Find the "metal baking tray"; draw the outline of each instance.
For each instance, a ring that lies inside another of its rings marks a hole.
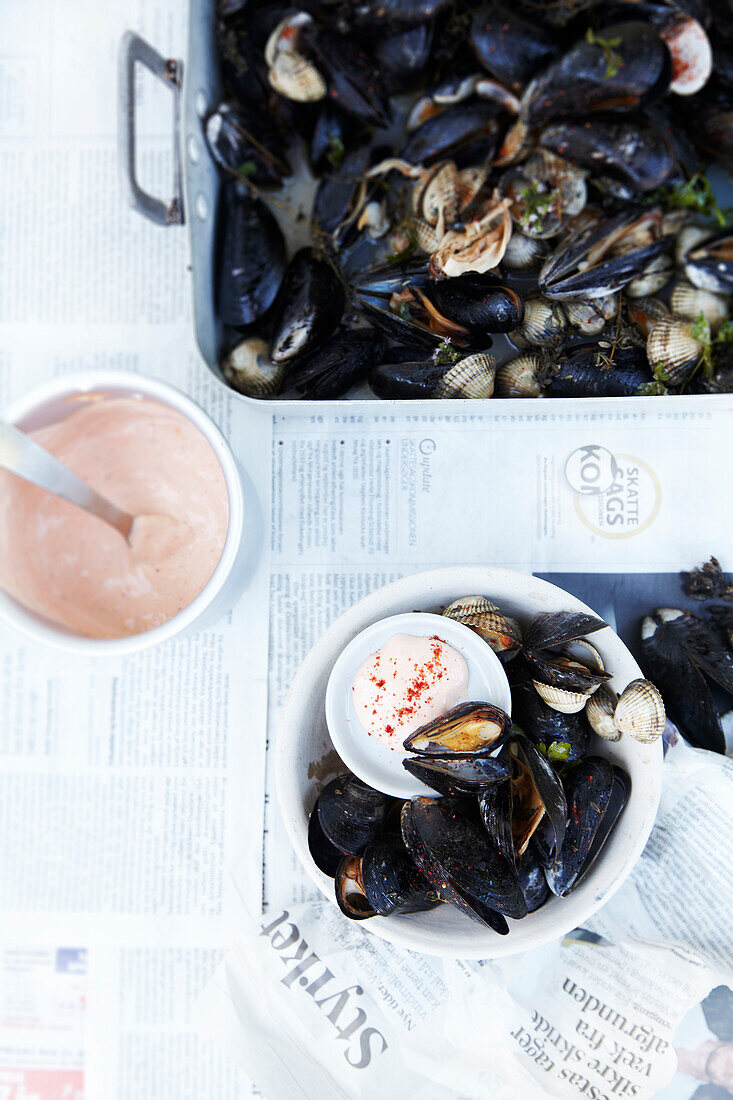
[[[130,203],[141,215],[164,227],[188,225],[192,276],[195,334],[199,350],[209,369],[235,397],[263,410],[312,409],[316,406],[384,406],[415,410],[418,405],[480,408],[487,399],[459,400],[434,399],[427,401],[377,398],[365,383],[342,398],[320,402],[291,398],[253,398],[240,394],[225,383],[219,365],[225,335],[215,307],[216,218],[221,186],[219,172],[207,145],[204,129],[205,118],[225,98],[216,42],[216,0],[189,0],[188,37],[186,59],[166,59],[135,32],[129,31],[123,36],[119,56],[119,156],[123,182]],[[174,167],[173,194],[167,202],[148,193],[139,184],[136,171],[135,90],[135,67],[138,63],[169,87],[174,99],[172,140]],[[542,398],[544,412],[550,411],[548,404],[567,410],[597,398],[555,398]],[[492,405],[498,401],[502,407],[521,406],[526,414],[529,399],[491,397]],[[657,397],[619,397],[606,399],[616,404],[653,400]],[[513,347],[505,337],[494,337],[496,354]],[[733,189],[728,181],[721,189],[720,200],[733,201]],[[707,403],[727,395],[701,394],[698,399]]]

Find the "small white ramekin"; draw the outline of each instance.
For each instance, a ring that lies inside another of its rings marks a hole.
[[[212,623],[235,603],[241,583],[239,564],[241,557],[244,523],[244,497],[241,477],[231,448],[209,416],[193,401],[172,385],[131,372],[102,370],[77,373],[59,377],[31,391],[12,404],[3,414],[6,420],[27,431],[55,422],[75,409],[69,402],[77,395],[97,393],[107,396],[138,396],[152,399],[176,409],[198,428],[212,447],[221,467],[227,488],[229,512],[227,535],[219,561],[206,585],[190,604],[164,624],[143,633],[115,639],[94,639],[74,633],[29,610],[0,589],[0,616],[11,626],[40,641],[73,653],[91,656],[126,656],[153,647],[185,633],[190,633]]]

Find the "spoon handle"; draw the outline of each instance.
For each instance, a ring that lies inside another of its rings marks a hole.
[[[0,421],[0,465],[30,482],[96,515],[115,527],[127,540],[134,517],[116,507],[26,434],[11,425]]]

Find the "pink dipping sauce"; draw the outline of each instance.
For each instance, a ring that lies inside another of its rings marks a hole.
[[[213,449],[198,428],[176,409],[150,399],[96,397],[57,423],[29,434],[119,508],[137,516],[129,542],[102,520],[0,468],[0,583],[5,591],[34,612],[81,635],[96,638],[115,638],[142,633],[166,622],[192,602],[209,580],[222,553],[228,526],[228,494],[223,472]]]
[[[377,738],[392,749],[401,750],[404,739],[421,726],[443,714],[463,699],[468,688],[468,667],[462,655],[438,637],[417,637],[405,634],[396,634],[377,651],[369,656],[356,673],[352,686],[352,699],[359,721],[368,734]]]

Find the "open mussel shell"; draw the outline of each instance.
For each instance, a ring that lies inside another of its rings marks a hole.
[[[652,742],[661,737],[666,723],[666,716],[664,704],[661,694],[654,684],[645,679],[637,679],[628,684],[618,700],[613,717],[616,728],[621,732],[629,735],[642,742]]]
[[[672,74],[668,91],[681,96],[693,96],[705,86],[713,70],[713,53],[710,41],[701,23],[686,11],[672,9],[658,27],[660,36],[668,48],[672,61]]]
[[[602,684],[595,693],[588,698],[585,708],[585,715],[591,727],[596,734],[606,740],[615,741],[619,739],[621,734],[614,720],[614,714],[618,700],[616,694],[607,684]]]
[[[513,776],[510,783],[512,795],[512,831],[514,839],[514,851],[517,858],[523,855],[542,818],[546,817],[545,828],[549,830],[548,840],[553,851],[560,852],[564,841],[568,808],[563,786],[553,766],[539,751],[529,738],[515,727],[511,742],[511,751],[514,769]]]
[[[467,899],[508,917],[520,918],[526,915],[527,909],[513,865],[498,849],[481,824],[475,823],[463,814],[456,805],[445,799],[418,798],[411,801],[411,822],[419,841],[427,853],[443,873],[443,878],[456,887]],[[410,846],[403,827],[403,836],[409,851]]]
[[[511,774],[511,767],[508,761],[500,757],[481,757],[470,759],[433,758],[424,757],[407,757],[402,761],[404,769],[427,786],[447,797],[476,794],[490,786],[504,782]]]
[[[561,118],[622,106],[628,110],[662,96],[667,90],[671,76],[671,55],[653,27],[640,21],[630,21],[601,28],[593,38],[583,39],[550,65],[530,86],[527,92],[526,119],[533,126]],[[611,40],[615,43],[613,48],[619,63],[609,66],[608,47],[603,44]]]
[[[270,344],[270,358],[275,362],[286,362],[309,351],[330,336],[340,322],[344,305],[343,285],[331,265],[307,247],[297,251],[286,270],[276,313],[273,335]]]
[[[525,658],[536,680],[541,684],[586,696],[592,693],[602,683],[611,678],[609,673],[590,668],[584,662],[573,657],[547,651],[533,651],[525,650]]]
[[[249,397],[266,397],[277,392],[281,386],[284,375],[284,368],[282,364],[272,362],[269,356],[267,341],[253,335],[244,339],[234,346],[222,361],[222,373],[226,381],[232,388]]]
[[[672,386],[681,386],[691,378],[702,360],[703,348],[699,341],[692,335],[690,322],[669,318],[660,320],[652,329],[647,339],[647,356],[650,364],[662,373],[662,377]]]
[[[405,739],[403,745],[408,751],[431,757],[450,757],[454,756],[473,757],[487,756],[499,748],[507,740],[511,727],[511,718],[502,710],[493,704],[480,702],[468,702],[459,704],[438,718],[424,725]]]
[[[547,612],[536,616],[525,632],[525,647],[531,651],[560,646],[583,638],[588,634],[596,632],[606,627],[606,623],[596,616],[587,613],[567,612]]]
[[[601,297],[613,293],[641,275],[651,261],[671,245],[672,237],[663,235],[661,210],[654,208],[639,214],[638,210],[625,211],[608,218],[600,218],[581,225],[561,241],[542,266],[538,282],[540,291],[548,298],[562,300],[573,298]]]
[[[623,809],[630,790],[631,780],[623,770],[601,757],[589,757],[572,765],[564,779],[568,808],[567,826],[563,844],[555,858],[546,869],[546,878],[551,891],[559,896],[565,896],[577,887],[594,863]]]
[[[533,680],[533,684],[539,696],[548,707],[560,713],[568,715],[577,713],[583,710],[589,698],[589,692],[577,692],[547,684],[537,680]]]
[[[703,289],[726,294],[733,294],[733,234],[729,229],[690,247],[684,257],[684,270],[686,278],[695,285]]]
[[[372,788],[352,774],[345,774],[331,781],[321,792],[316,805],[320,827],[327,839],[345,855],[360,855],[368,845],[378,839],[383,833],[390,800],[387,795]]]
[[[683,612],[677,609],[659,608],[642,621],[641,642],[644,666],[662,691],[669,715],[685,739],[695,746],[719,753],[725,753],[725,741],[718,708],[706,679],[698,664],[694,662],[684,644],[686,625]]]
[[[390,836],[369,845],[361,856],[345,856],[340,863],[335,878],[336,899],[342,912],[351,919],[364,919],[376,915],[386,916],[424,911],[435,907],[440,899],[409,855],[400,838],[396,836]]]
[[[315,864],[324,874],[330,877],[334,877],[344,856],[343,851],[329,841],[321,827],[316,803],[309,818],[308,837],[308,847]]]
[[[223,186],[220,206],[221,234],[221,247],[217,283],[217,300],[219,316],[224,324],[234,327],[245,327],[260,319],[272,305],[280,289],[285,269],[285,243],[279,227],[273,215],[262,201],[239,190],[240,185],[226,182]]]
[[[444,610],[443,614],[467,626],[484,639],[496,653],[518,650],[522,644],[521,628],[516,620],[502,614],[496,606],[483,597],[466,597],[453,603]]]

